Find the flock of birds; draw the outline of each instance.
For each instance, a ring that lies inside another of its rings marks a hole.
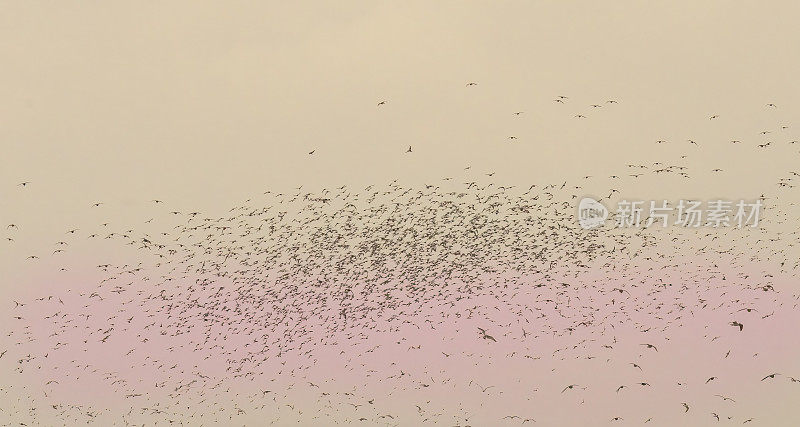
[[[67,229],[50,248],[20,256],[19,262],[35,263],[62,256],[80,241],[125,250],[127,262],[98,261],[88,274],[84,265],[62,265],[57,274],[99,278],[94,282],[63,285],[31,300],[8,302],[0,351],[0,365],[11,379],[0,387],[1,425],[326,425],[350,423],[360,425],[674,425],[757,424],[767,415],[744,389],[777,398],[776,387],[797,384],[800,372],[777,372],[762,363],[770,349],[756,349],[747,341],[797,312],[798,233],[792,211],[796,173],[790,171],[763,199],[767,201],[761,227],[725,230],[668,228],[623,229],[606,226],[586,231],[576,224],[575,206],[594,177],[525,186],[499,185],[490,173],[476,173],[468,166],[462,175],[417,188],[397,182],[360,188],[343,186],[316,191],[267,192],[235,206],[222,217],[170,207],[167,201],[151,200],[154,216],[136,228],[114,228],[112,217],[90,229]],[[671,176],[688,180],[692,168],[676,160],[672,162],[633,163],[611,177],[608,200],[631,180]],[[25,223],[6,224],[6,250],[25,234]],[[707,374],[696,373],[692,358],[712,360]],[[704,354],[682,353],[692,341]],[[20,192],[39,183],[20,182]],[[559,95],[553,102],[566,103],[570,98]],[[759,143],[759,150],[772,145],[773,140]],[[102,201],[88,208],[102,210]]]

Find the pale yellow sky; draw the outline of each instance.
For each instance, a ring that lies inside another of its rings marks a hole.
[[[595,183],[585,182],[588,195],[619,185],[605,177],[625,171],[623,164],[659,161],[692,167],[691,188],[679,180],[660,179],[625,184],[629,195],[647,199],[710,196],[751,197],[773,187],[778,174],[796,165],[798,148],[784,143],[798,137],[794,129],[775,130],[798,115],[800,60],[792,54],[799,38],[794,26],[800,7],[796,2],[635,2],[319,2],[303,5],[286,2],[179,2],[144,4],[30,1],[6,3],[0,22],[0,88],[0,211],[3,223],[18,223],[25,231],[0,263],[5,268],[68,229],[106,221],[138,223],[152,216],[150,199],[162,199],[175,209],[222,213],[235,203],[266,191],[386,183],[396,178],[406,184],[433,183],[449,175],[465,181],[494,170],[497,185],[544,183],[593,175]],[[753,147],[770,138],[781,145],[768,152]],[[553,101],[560,95],[570,97],[563,105]],[[724,175],[707,172],[724,166]],[[88,209],[95,202],[105,203],[100,209]],[[773,130],[766,140],[758,131]],[[685,141],[698,140],[701,150]],[[16,184],[31,181],[24,190]]]
[[[310,6],[284,2],[198,2],[143,4],[32,1],[6,3],[0,22],[0,86],[0,219],[20,226],[13,245],[3,242],[4,288],[40,268],[20,261],[50,245],[71,228],[90,228],[105,221],[129,228],[157,215],[150,200],[163,199],[169,209],[219,213],[268,189],[283,191],[352,185],[433,183],[452,176],[457,183],[483,177],[490,170],[497,185],[527,185],[573,180],[592,196],[623,185],[627,196],[648,199],[708,197],[749,198],[774,189],[778,178],[797,165],[799,146],[787,143],[800,137],[790,122],[800,111],[800,60],[792,54],[799,40],[794,26],[800,7],[796,2],[426,2],[317,2]],[[687,166],[692,181],[659,175],[618,182],[607,176],[628,172],[624,165],[656,162]],[[759,151],[756,145],[773,140],[774,147]]]
[[[92,2],[3,1],[0,17],[0,218],[0,296],[5,300],[38,296],[37,282],[52,286],[62,259],[49,255],[70,228],[81,230],[65,260],[92,268],[99,262],[131,262],[113,242],[84,247],[85,235],[107,221],[114,230],[161,231],[174,210],[220,216],[242,200],[259,197],[266,189],[281,192],[388,183],[396,178],[401,185],[440,184],[443,177],[453,177],[454,185],[477,179],[521,187],[567,181],[583,186],[585,194],[603,196],[609,188],[621,188],[621,196],[646,200],[689,198],[753,198],[763,193],[780,194],[782,209],[797,201],[797,191],[781,193],[775,184],[791,170],[800,172],[800,134],[793,120],[800,116],[798,1],[435,1],[268,1]],[[626,164],[684,165],[692,179],[650,174],[639,179],[614,180],[608,176],[635,173]],[[143,223],[154,216],[162,223],[151,229]],[[42,254],[40,263],[25,261],[30,254]]]

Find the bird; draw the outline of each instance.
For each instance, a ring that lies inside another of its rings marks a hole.
[[[497,342],[497,340],[493,337],[487,334],[485,330],[481,328],[478,328],[479,332],[481,335],[483,339],[492,340],[490,341]]]
[[[652,349],[656,351],[656,352],[658,351],[657,347],[651,344],[649,344],[645,343],[640,345],[645,346],[649,349]]]
[[[762,378],[761,381],[763,381],[769,379],[773,379],[777,376],[781,374],[778,373],[772,373]]]
[[[564,393],[567,389],[571,390],[575,387],[579,385],[575,384],[570,384],[570,385],[565,386],[561,393]]]

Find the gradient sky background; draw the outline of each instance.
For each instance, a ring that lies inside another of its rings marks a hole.
[[[408,184],[429,183],[447,176],[462,176],[468,164],[477,175],[494,170],[502,183],[518,185],[616,173],[626,163],[676,159],[682,154],[693,154],[687,161],[705,171],[725,166],[726,174],[696,173],[693,182],[657,180],[628,188],[626,196],[646,199],[706,197],[754,198],[775,184],[776,174],[797,164],[789,150],[772,150],[753,157],[751,148],[764,140],[756,133],[797,118],[800,62],[792,53],[798,39],[793,25],[800,9],[796,2],[502,2],[321,2],[300,6],[287,2],[173,2],[166,4],[8,2],[0,22],[0,50],[6,62],[0,71],[0,144],[0,210],[4,222],[24,226],[27,238],[8,250],[27,252],[68,228],[80,228],[82,220],[111,218],[118,224],[147,217],[151,199],[163,199],[172,207],[213,213],[267,190],[288,191],[302,185],[309,189],[348,184],[363,186],[399,179]],[[0,265],[13,279],[18,257],[2,257]],[[611,99],[620,101],[611,108],[593,110],[589,105]],[[685,141],[690,138],[704,145],[696,155]],[[565,106],[552,102],[560,94],[571,98]],[[87,206],[103,201],[102,209],[87,213]],[[613,182],[594,181],[603,192]],[[403,155],[408,145],[414,145],[414,156]],[[731,139],[743,140],[742,147],[726,144]],[[797,138],[794,127],[781,137]],[[31,181],[25,193],[16,184]],[[1,284],[12,292],[14,279]],[[672,144],[653,144],[663,138]]]
[[[27,255],[49,252],[70,228],[87,229],[100,221],[131,228],[170,209],[220,215],[236,204],[270,190],[278,192],[387,183],[395,179],[405,185],[422,185],[450,177],[465,181],[493,171],[497,186],[581,182],[587,195],[599,195],[618,184],[606,176],[624,171],[628,163],[682,160],[693,172],[690,181],[661,176],[624,184],[625,197],[645,199],[714,198],[751,199],[776,190],[777,179],[798,168],[798,145],[782,144],[800,137],[792,121],[800,116],[800,58],[797,54],[800,3],[793,1],[508,1],[311,2],[194,1],[158,3],[3,1],[0,29],[0,223],[13,242],[0,241],[0,295],[6,300],[29,297],[54,288],[61,260],[26,263]],[[89,265],[128,259],[121,248],[75,247],[66,260]],[[778,201],[785,210],[797,213],[795,197]],[[773,140],[780,146],[758,151],[755,145]],[[88,271],[74,285],[95,279]],[[561,95],[570,97],[563,105],[552,101]],[[153,206],[152,199],[164,200],[166,207]],[[20,231],[5,230],[13,222]],[[585,174],[598,177],[583,183]]]

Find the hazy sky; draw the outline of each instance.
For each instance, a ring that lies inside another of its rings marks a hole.
[[[717,139],[797,114],[799,59],[792,53],[799,39],[795,27],[799,6],[796,2],[663,1],[565,2],[318,2],[302,5],[291,2],[176,2],[124,6],[119,2],[30,2],[6,2],[0,22],[0,51],[4,59],[0,79],[3,208],[13,210],[18,182],[26,180],[56,206],[81,206],[94,200],[132,204],[158,197],[203,207],[245,198],[266,188],[290,188],[303,184],[373,183],[399,178],[410,181],[430,180],[453,174],[468,164],[482,170],[499,170],[498,177],[511,182],[530,182],[558,175],[577,175],[598,168],[586,162],[614,165],[656,149],[653,140]],[[619,99],[616,109],[592,111],[590,104]],[[565,106],[551,102],[558,94],[571,97]],[[769,101],[781,107],[777,113],[762,108]],[[710,130],[707,118],[714,113],[721,117]],[[414,145],[414,156],[402,155],[407,145]],[[575,113],[588,115],[587,120],[574,120]],[[520,138],[511,145],[506,138],[512,134]],[[480,85],[465,89],[470,80]]]
[[[689,183],[670,177],[647,177],[638,183],[626,181],[627,195],[650,199],[708,197],[751,198],[774,189],[778,178],[798,165],[798,146],[785,143],[800,137],[790,121],[800,116],[798,1],[364,1],[306,2],[276,1],[90,2],[1,1],[0,36],[0,226],[15,242],[0,241],[0,290],[6,299],[34,290],[23,288],[53,273],[24,259],[34,253],[48,253],[70,228],[88,229],[104,222],[133,227],[169,209],[221,214],[238,202],[269,191],[289,191],[387,183],[395,179],[410,185],[439,182],[445,176],[464,182],[494,171],[493,182],[521,187],[570,180],[594,194],[619,185],[607,176],[627,172],[626,164],[661,162],[688,166],[694,179]],[[754,147],[771,140],[776,145],[765,151]],[[152,199],[164,200],[165,208],[155,207]]]
[[[317,189],[325,186],[382,184],[397,179],[408,184],[435,182],[450,175],[459,179],[494,171],[497,183],[524,185],[620,173],[625,163],[682,160],[693,169],[692,185],[658,179],[628,191],[645,199],[704,196],[753,197],[774,186],[775,173],[797,164],[787,149],[752,156],[752,147],[763,140],[758,133],[798,116],[800,59],[792,54],[799,40],[795,26],[800,6],[797,2],[662,1],[426,2],[184,2],[154,3],[5,1],[0,22],[0,142],[0,223],[16,223],[26,231],[0,266],[14,265],[41,245],[84,223],[104,221],[140,223],[150,217],[151,199],[163,199],[174,209],[224,213],[232,204],[268,190]],[[595,177],[598,193],[615,184]],[[792,127],[776,138],[798,137]],[[700,142],[702,150],[687,144],[687,138]],[[570,97],[564,104],[553,102],[559,96]],[[731,146],[730,139],[743,140],[743,145]],[[725,174],[707,173],[724,166]]]

